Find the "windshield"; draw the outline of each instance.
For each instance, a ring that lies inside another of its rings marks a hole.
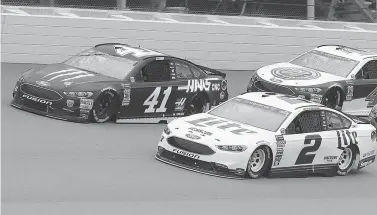
[[[302,55],[295,59],[289,63],[312,69],[331,74],[339,76],[346,78],[348,75],[355,67],[359,62],[355,60],[350,59],[315,50],[314,50]]]
[[[95,49],[90,49],[71,58],[64,63],[71,66],[76,67],[80,69],[91,71],[97,73],[122,80],[131,72],[137,62],[138,61],[133,61],[129,59],[114,56],[94,50]]]
[[[216,116],[250,125],[259,128],[275,132],[285,120],[291,112],[286,111],[281,109],[270,106],[255,102],[239,98],[235,98],[227,102],[208,112],[210,114]]]

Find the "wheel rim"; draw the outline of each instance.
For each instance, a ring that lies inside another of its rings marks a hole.
[[[253,172],[257,172],[261,170],[264,165],[266,159],[266,155],[264,151],[261,149],[257,149],[252,155],[249,161],[249,169]]]
[[[346,148],[342,153],[339,159],[338,163],[339,169],[343,170],[347,168],[349,166],[352,161],[352,150],[350,148]]]
[[[200,112],[205,112],[208,107],[209,110],[209,103],[206,103],[202,104],[200,99],[199,98],[195,98],[188,107],[187,110],[187,114],[189,115],[196,114]],[[199,103],[201,105],[197,105],[199,104],[194,105],[195,103]],[[199,106],[201,107],[198,107]]]
[[[100,100],[99,100],[98,104],[97,104],[95,109],[94,109],[97,116],[101,116],[107,114],[110,106],[111,100],[110,98],[104,98]]]

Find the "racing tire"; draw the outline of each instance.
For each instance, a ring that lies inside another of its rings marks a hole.
[[[270,151],[266,146],[263,146],[259,147],[253,152],[248,161],[246,172],[248,177],[252,179],[257,179],[263,176],[264,176],[268,169],[272,160]]]
[[[322,103],[324,105],[329,108],[341,111],[343,104],[342,92],[338,89],[329,89],[331,90],[327,91],[323,98]]]
[[[356,151],[354,148],[355,147],[349,147],[345,148],[339,158],[337,166],[337,175],[341,176],[345,176],[346,175],[351,171],[353,166],[354,166],[356,159],[357,152]]]
[[[191,101],[186,107],[185,114],[187,116],[196,114],[205,112],[209,110],[210,110],[210,104],[207,99],[203,96],[199,95],[195,96],[194,96]]]
[[[110,120],[113,116],[115,106],[116,102],[116,96],[114,92],[109,91],[105,91],[95,100],[93,105],[92,112],[92,118],[94,122],[99,123],[104,123]]]

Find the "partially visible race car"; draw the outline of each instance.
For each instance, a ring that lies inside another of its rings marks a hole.
[[[321,45],[287,62],[268,65],[260,68],[253,74],[247,87],[247,92],[255,92],[260,91],[281,93],[294,96],[298,96],[327,106],[334,109],[341,110],[346,113],[361,116],[367,117],[374,104],[377,104],[377,54],[370,52],[340,45]]]
[[[244,178],[248,176],[255,179],[263,176],[272,177],[303,177],[313,174],[329,176],[346,175],[353,169],[359,170],[374,162],[377,150],[376,129],[367,121],[346,115],[338,111],[313,102],[296,97],[268,92],[254,92],[237,96],[205,113],[198,114],[174,120],[165,127],[159,140],[156,156],[158,160],[178,167],[210,175],[229,178]]]
[[[81,53],[61,63],[49,65],[41,69],[31,69],[24,73],[17,82],[14,88],[12,106],[42,115],[63,120],[82,122],[105,122],[111,119],[115,119],[117,123],[155,123],[202,112],[227,100],[228,96],[226,74],[188,61],[151,50],[118,43],[111,43],[107,44],[100,44]]]

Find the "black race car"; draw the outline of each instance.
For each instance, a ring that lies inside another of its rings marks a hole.
[[[80,122],[105,122],[112,119],[119,123],[157,123],[161,121],[169,121],[173,118],[185,116],[203,112],[227,100],[228,96],[226,74],[188,61],[151,50],[134,47],[124,44],[113,43],[109,44],[101,44],[87,50],[69,59],[62,63],[49,65],[41,69],[31,69],[25,72],[17,82],[13,92],[13,100],[11,105],[17,108],[58,119]]]
[[[299,56],[288,62],[269,65],[263,67],[257,70],[252,76],[246,91],[251,92],[261,91],[282,93],[303,98],[326,105],[327,107],[343,111],[345,113],[357,116],[364,117],[368,115],[373,105],[377,104],[377,54],[366,51],[340,45],[321,45]]]

